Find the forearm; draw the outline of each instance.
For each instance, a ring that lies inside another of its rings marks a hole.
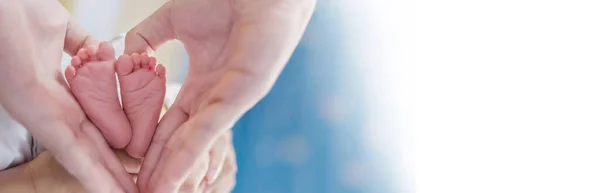
[[[0,171],[0,193],[16,193],[14,192],[23,193],[36,193],[36,189],[30,171],[26,163],[21,165],[7,170]]]

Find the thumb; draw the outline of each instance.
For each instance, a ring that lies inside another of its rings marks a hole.
[[[76,54],[80,49],[88,46],[89,45],[98,44],[98,41],[91,37],[91,35],[84,29],[78,24],[72,20],[71,19],[68,23],[64,43],[64,51],[68,53],[68,54],[72,56]]]
[[[125,40],[125,54],[140,53],[148,53],[150,54],[156,50],[159,46],[167,41],[175,38],[170,22],[170,14],[172,1],[169,1],[147,18],[137,25],[127,33]]]

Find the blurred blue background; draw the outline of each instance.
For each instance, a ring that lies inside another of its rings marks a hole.
[[[346,43],[340,34],[350,32],[343,32],[340,20],[342,15],[337,11],[335,6],[325,1],[319,1],[312,19],[299,45],[271,91],[267,96],[241,118],[234,128],[234,144],[237,152],[239,169],[235,193],[345,193],[378,192],[391,192],[383,182],[385,172],[376,170],[383,167],[376,167],[365,147],[361,134],[364,126],[365,100],[360,72],[346,63],[348,54],[343,47]]]

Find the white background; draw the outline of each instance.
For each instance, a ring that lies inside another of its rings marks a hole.
[[[578,1],[505,0],[501,1],[463,0],[454,1],[436,0],[424,0],[417,3],[417,31],[416,117],[415,122],[417,134],[417,192],[430,193],[549,193],[556,192],[575,193],[600,192],[600,5],[598,1]]]
[[[368,97],[366,117],[367,123],[364,130],[364,139],[371,150],[383,156],[385,160],[378,160],[380,167],[394,174],[391,180],[392,184],[386,184],[394,187],[395,192],[402,193],[410,193],[415,192],[414,182],[415,164],[414,130],[415,80],[415,0],[374,0],[368,1],[352,0],[348,1],[338,0],[343,6],[347,33],[341,35],[347,36],[350,53],[348,64],[359,64],[358,68],[363,72],[364,77],[356,77],[356,81],[364,81],[366,88],[365,93]]]

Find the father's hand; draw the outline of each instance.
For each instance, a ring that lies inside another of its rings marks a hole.
[[[84,188],[93,193],[120,192],[137,192],[137,188],[129,175],[112,152],[99,131],[86,117],[67,87],[61,71],[60,64],[63,49],[72,54],[85,45],[94,43],[86,32],[70,20],[69,14],[57,1],[35,0],[14,1],[10,0],[0,0],[0,51],[0,102],[10,115],[28,129],[36,140],[40,141],[43,146],[53,153],[58,162],[71,174],[80,181]]]
[[[126,53],[143,52],[151,52],[168,40],[179,39],[184,45],[190,57],[189,71],[182,89],[173,105],[161,120],[145,158],[138,180],[138,186],[142,192],[174,192],[179,190],[193,192],[196,187],[189,188],[183,185],[192,180],[199,186],[207,174],[208,181],[215,181],[218,168],[223,163],[225,150],[216,143],[232,126],[241,116],[268,92],[298,43],[312,14],[316,0],[171,0],[128,33],[126,39]],[[146,152],[144,148],[133,151],[133,153]]]

